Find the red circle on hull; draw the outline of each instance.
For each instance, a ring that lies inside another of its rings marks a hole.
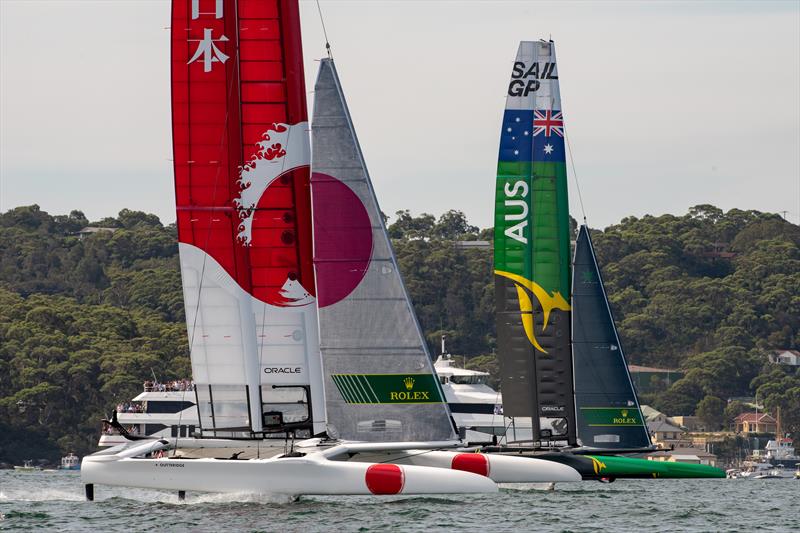
[[[404,475],[402,470],[399,466],[392,464],[374,464],[369,466],[366,472],[365,477],[366,484],[371,493],[378,495],[387,495],[398,494],[402,490],[404,483]]]
[[[484,455],[480,453],[462,453],[457,455],[452,459],[451,468],[454,470],[466,471],[488,477],[489,473],[489,465],[488,458]]]

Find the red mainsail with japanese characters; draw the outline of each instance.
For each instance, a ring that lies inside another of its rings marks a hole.
[[[312,255],[309,176],[309,138],[298,7],[296,0],[174,0],[172,5],[171,54],[173,139],[177,222],[188,331],[203,434],[247,436],[288,427],[311,429],[325,417],[320,395],[315,421],[309,384],[320,378]],[[305,412],[283,413],[281,424],[275,424],[281,403],[306,405]]]

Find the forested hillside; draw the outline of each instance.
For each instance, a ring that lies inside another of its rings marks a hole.
[[[174,225],[163,226],[156,216],[124,209],[119,216],[90,223],[80,211],[53,217],[33,205],[0,213],[0,461],[17,461],[29,457],[57,457],[65,451],[87,452],[95,449],[101,416],[139,392],[143,381],[156,375],[161,381],[190,375]],[[771,408],[783,405],[784,423],[800,431],[800,374],[766,362],[766,349],[800,347],[800,228],[772,214],[735,210],[725,212],[708,205],[692,208],[686,216],[630,217],[592,235],[629,362],[684,370],[684,379],[643,399],[670,414],[699,414],[720,424],[739,407],[726,405],[727,397],[757,394]],[[454,243],[463,240],[491,240],[491,231],[470,226],[461,212],[451,211],[438,218],[401,211],[388,221],[405,281],[433,350],[442,332],[448,334],[450,351],[468,357],[468,365],[495,372],[492,259],[489,248],[467,249]],[[80,233],[87,226],[115,229]]]

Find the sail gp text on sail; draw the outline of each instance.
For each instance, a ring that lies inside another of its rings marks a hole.
[[[517,61],[514,65],[512,73],[512,79],[509,84],[508,91],[508,96],[527,96],[531,92],[535,92],[540,88],[541,84],[539,80],[544,79],[557,80],[556,66],[556,62],[533,62],[529,65],[521,61]]]

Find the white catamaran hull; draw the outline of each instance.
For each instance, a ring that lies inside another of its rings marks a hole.
[[[428,467],[447,468],[470,472],[488,477],[497,483],[573,482],[582,480],[581,475],[574,469],[565,465],[539,459],[477,453],[464,453],[444,451],[434,451],[426,453],[419,451],[411,451],[408,459],[402,461],[398,460],[398,464],[409,464]]]
[[[410,465],[378,464],[327,460],[321,453],[313,453],[303,457],[239,460],[207,459],[172,459],[128,458],[114,459],[110,456],[89,456],[83,460],[81,477],[84,484],[100,484],[184,491],[217,492],[245,492],[298,495],[365,495],[471,493],[487,493],[499,490],[491,479],[468,472]]]
[[[390,462],[400,465],[411,465],[469,472],[490,478],[496,483],[526,483],[573,482],[583,480],[575,469],[559,463],[526,457],[468,452],[429,450],[417,450],[386,453],[358,453],[349,461],[372,462]]]

